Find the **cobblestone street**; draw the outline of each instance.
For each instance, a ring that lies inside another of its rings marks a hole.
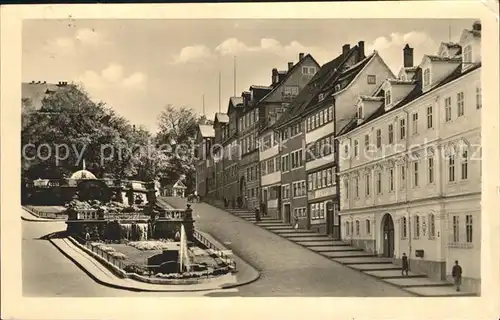
[[[255,282],[239,288],[238,295],[247,296],[361,296],[365,297],[390,296],[411,296],[409,293],[343,266],[280,237],[224,211],[203,203],[196,203],[191,205],[194,212],[195,226],[200,229],[211,234],[228,247],[238,256],[242,258],[261,272],[261,278]],[[183,208],[187,205],[184,199],[168,198],[168,202],[175,207]],[[215,293],[211,295],[225,295],[225,293]]]

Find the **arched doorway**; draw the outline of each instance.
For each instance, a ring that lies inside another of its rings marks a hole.
[[[382,255],[385,257],[391,258],[393,257],[395,245],[394,244],[394,225],[393,220],[390,214],[386,213],[383,218],[382,221],[382,235],[383,251]]]

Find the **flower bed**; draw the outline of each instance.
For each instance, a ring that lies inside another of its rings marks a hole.
[[[172,273],[168,274],[158,273],[154,275],[155,277],[163,279],[188,279],[206,277],[210,277],[218,276],[226,274],[230,272],[230,268],[228,267],[224,267],[222,268],[214,269],[210,269],[207,271],[193,271],[181,273]]]
[[[117,251],[113,248],[105,245],[106,244],[95,242],[91,242],[90,245],[99,249],[105,252],[111,256],[117,259],[121,260],[125,260],[127,257],[122,253]]]
[[[169,239],[165,240],[151,241],[136,241],[128,242],[127,245],[135,248],[141,251],[161,250],[165,250],[171,248],[173,240]]]

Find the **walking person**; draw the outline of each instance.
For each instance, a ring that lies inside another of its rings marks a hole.
[[[408,256],[407,258],[406,253],[403,253],[402,260],[402,268],[401,272],[403,276],[406,272],[406,276],[408,276],[409,267],[408,260]]]
[[[261,217],[259,208],[257,207],[255,207],[255,216],[256,222],[260,222],[261,221]]]
[[[299,227],[299,220],[298,215],[296,212],[294,215],[294,229],[298,229]]]
[[[452,269],[452,275],[456,289],[457,292],[460,291],[461,282],[462,276],[462,269],[457,259],[455,262],[455,264]]]

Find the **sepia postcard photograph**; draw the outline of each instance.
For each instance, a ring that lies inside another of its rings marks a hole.
[[[498,187],[499,183],[498,36],[498,2],[433,2],[284,3],[234,4],[1,6],[2,217],[2,317],[25,319],[116,319],[146,317],[273,317],[290,319],[316,316],[339,319],[495,319],[500,315]]]

